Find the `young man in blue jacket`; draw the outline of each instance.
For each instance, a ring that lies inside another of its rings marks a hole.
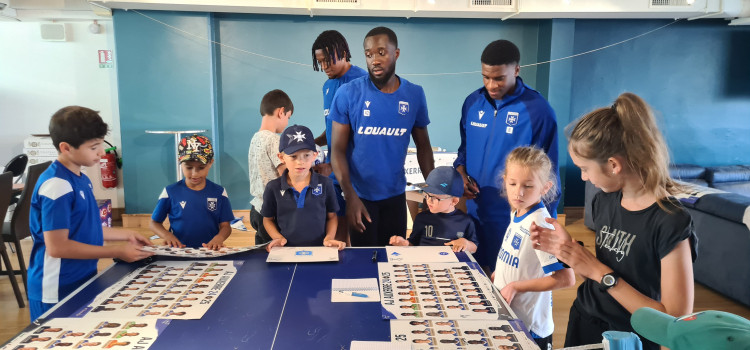
[[[516,147],[534,145],[544,150],[553,162],[553,168],[559,183],[557,125],[555,113],[544,97],[524,83],[518,75],[519,71],[520,51],[511,41],[497,40],[486,46],[481,57],[481,64],[484,87],[473,92],[466,98],[462,108],[460,127],[461,142],[454,166],[464,179],[467,212],[475,220],[479,244],[475,257],[481,266],[492,268],[509,222],[510,207],[506,199],[498,194],[501,188],[499,176],[502,172],[507,154]],[[556,218],[557,200],[548,205],[548,211]]]

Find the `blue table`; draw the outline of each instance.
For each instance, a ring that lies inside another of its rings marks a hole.
[[[251,251],[212,260],[244,260],[245,262],[220,296],[200,320],[173,320],[150,349],[348,349],[352,340],[390,340],[390,329],[388,320],[382,319],[380,303],[331,303],[331,278],[377,278],[378,273],[377,264],[372,261],[373,250],[378,251],[378,262],[387,262],[385,248],[348,248],[339,252],[339,262],[294,264],[280,263],[266,264],[267,253],[263,251]],[[47,318],[67,317],[89,303],[91,299],[130,272],[143,265],[138,263],[128,264],[119,262],[115,264],[48,313]],[[474,260],[466,253],[457,253],[459,260],[465,262]]]

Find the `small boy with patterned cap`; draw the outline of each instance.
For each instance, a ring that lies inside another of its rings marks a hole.
[[[412,231],[408,239],[395,235],[390,238],[389,245],[404,246],[443,246],[441,245],[452,246],[453,251],[468,251],[472,253],[476,252],[477,242],[474,223],[468,215],[455,208],[464,191],[462,176],[451,166],[442,166],[434,169],[428,176],[426,180],[426,185],[423,189],[429,210],[419,213],[414,219]]]
[[[152,231],[163,239],[165,244],[174,247],[186,247],[197,248],[202,246],[214,250],[219,249],[231,233],[230,223],[234,218],[230,203],[225,189],[221,186],[212,182],[206,178],[213,163],[214,152],[210,141],[207,137],[200,135],[193,135],[181,139],[178,148],[178,158],[184,178],[176,183],[165,187],[160,195],[149,226]],[[163,225],[163,222],[168,215],[171,229],[167,230]]]
[[[293,125],[284,130],[279,143],[279,157],[287,168],[280,177],[269,182],[264,193],[261,213],[265,228],[272,239],[267,246],[267,251],[276,246],[317,246],[321,245],[343,249],[347,244],[335,239],[338,205],[332,180],[311,170],[317,154],[313,133],[305,126]]]

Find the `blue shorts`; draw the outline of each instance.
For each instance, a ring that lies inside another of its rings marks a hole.
[[[31,323],[49,310],[57,304],[55,303],[46,303],[39,301],[29,300],[29,305],[30,319]]]

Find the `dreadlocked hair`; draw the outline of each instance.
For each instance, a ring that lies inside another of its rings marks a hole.
[[[587,114],[567,128],[571,151],[582,158],[591,159],[603,165],[610,157],[619,156],[624,158],[627,166],[636,174],[645,190],[656,196],[658,205],[663,209],[667,210],[663,202],[671,195],[684,191],[684,187],[675,182],[670,176],[668,168],[670,158],[664,138],[658,128],[652,109],[643,99],[632,93],[622,93],[611,107],[601,108]]]
[[[315,56],[315,50],[322,50],[325,56],[325,60],[329,62],[331,65],[335,65],[338,57],[338,59],[343,59],[348,62],[350,61],[351,57],[350,51],[346,40],[341,33],[335,30],[326,30],[319,35],[312,46],[312,51],[313,69],[316,71],[320,71],[321,69]]]

